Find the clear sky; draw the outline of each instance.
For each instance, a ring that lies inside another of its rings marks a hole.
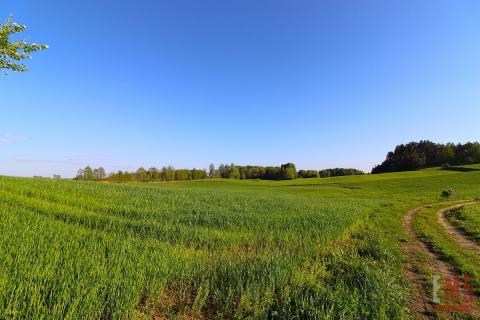
[[[274,0],[109,0],[66,1],[62,0],[0,0],[0,18],[10,15],[29,28],[25,36],[29,41],[49,43],[51,49],[37,54],[28,63],[30,72],[0,77],[0,174],[28,176],[59,174],[72,177],[79,167],[103,165],[107,171],[173,164],[177,168],[207,168],[210,162],[267,165],[295,162],[298,168],[315,169],[337,166],[369,169],[397,144],[423,139],[439,142],[479,140],[480,100],[480,2],[455,0],[332,1]]]

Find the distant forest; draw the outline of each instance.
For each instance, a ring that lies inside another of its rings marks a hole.
[[[208,170],[202,169],[176,169],[172,166],[163,167],[159,169],[154,167],[148,169],[140,168],[134,172],[123,171],[107,174],[103,168],[92,168],[88,166],[83,169],[78,170],[77,175],[74,179],[78,180],[124,182],[186,181],[211,178],[277,180],[289,180],[297,178],[313,178],[318,177],[323,178],[366,174],[360,170],[349,168],[338,168],[319,170],[296,170],[295,164],[287,163],[280,166],[241,166],[233,164],[221,164],[217,169],[212,163]],[[388,153],[385,161],[372,169],[372,174],[416,170],[431,167],[445,167],[480,163],[480,143],[476,142],[461,144],[455,144],[451,143],[443,144],[434,143],[430,141],[420,141],[396,146],[395,150]]]
[[[147,170],[142,167],[134,172],[120,171],[106,175],[104,168],[92,168],[88,166],[85,168],[78,170],[75,180],[125,182],[148,182],[171,181],[181,181],[214,178],[237,179],[284,180],[289,180],[297,178],[332,177],[352,175],[361,175],[365,173],[357,169],[345,168],[339,168],[320,170],[301,170],[297,172],[296,167],[293,163],[286,163],[279,167],[269,166],[244,166],[221,164],[217,169],[212,163],[208,170],[194,169],[176,169],[171,166],[163,167],[160,169],[153,167]]]
[[[449,143],[445,144],[440,144],[429,141],[422,141],[418,142],[411,142],[407,144],[398,145],[393,152],[388,153],[385,161],[381,164],[372,169],[372,174],[391,172],[408,171],[431,167],[443,166],[444,167],[480,163],[480,143],[476,142],[472,143],[458,144]]]

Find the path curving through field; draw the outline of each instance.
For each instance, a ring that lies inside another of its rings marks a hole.
[[[430,279],[426,279],[424,275],[419,270],[419,268],[427,268],[431,273],[444,276],[450,276],[454,275],[454,269],[441,260],[434,250],[428,246],[418,238],[413,230],[412,225],[413,217],[422,209],[431,205],[426,205],[410,210],[404,215],[403,221],[403,225],[407,239],[406,243],[401,246],[407,259],[406,272],[406,277],[415,289],[410,297],[409,304],[409,308],[412,312],[416,312],[421,319],[438,319],[433,311],[433,307],[432,296],[428,289]],[[466,200],[463,200],[433,204],[435,205],[450,204],[456,203],[454,207],[461,206],[472,201]],[[424,255],[425,259],[423,261],[419,256]],[[446,208],[451,210],[452,207]]]
[[[480,254],[480,245],[472,240],[464,233],[455,227],[445,218],[445,214],[450,211],[464,206],[474,204],[478,202],[473,201],[469,201],[471,202],[467,202],[442,209],[437,212],[437,218],[438,222],[442,225],[449,235],[452,238],[463,248],[474,251]]]

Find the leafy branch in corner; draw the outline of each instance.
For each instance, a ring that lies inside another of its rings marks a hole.
[[[32,58],[31,54],[34,52],[44,50],[48,48],[48,45],[44,44],[29,43],[24,40],[14,41],[10,40],[13,35],[24,32],[27,28],[25,25],[21,25],[14,22],[11,16],[1,25],[0,32],[0,71],[5,73],[9,70],[15,72],[24,72],[28,70],[26,66],[20,63],[24,60]]]

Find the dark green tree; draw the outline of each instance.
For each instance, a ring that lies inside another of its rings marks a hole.
[[[173,166],[169,165],[170,166],[166,167],[165,174],[165,181],[171,181],[175,180],[175,168]]]
[[[240,172],[239,168],[232,163],[229,168],[229,177],[227,178],[236,179],[240,179]]]
[[[153,167],[152,167],[148,169],[147,173],[147,177],[148,181],[155,181],[159,179],[160,175],[160,174],[157,168]]]
[[[102,167],[100,167],[93,170],[93,179],[96,180],[102,180],[106,178],[106,174],[104,168]]]
[[[175,170],[175,180],[178,181],[184,181],[189,180],[191,179],[191,175],[190,170],[186,169],[177,169],[179,170]]]
[[[77,174],[75,178],[75,180],[85,180],[85,170],[83,169],[79,169],[77,172]]]
[[[93,170],[90,166],[86,166],[84,170],[85,174],[85,180],[89,181],[93,181],[94,179]]]
[[[297,171],[295,165],[292,163],[285,163],[287,164],[282,164],[280,168],[280,177],[278,177],[282,180],[289,180],[297,178]]]
[[[144,182],[148,181],[148,175],[146,170],[142,167],[140,167],[135,173],[135,180]]]
[[[319,172],[315,170],[300,170],[298,173],[298,177],[301,178],[310,178],[319,177]]]

